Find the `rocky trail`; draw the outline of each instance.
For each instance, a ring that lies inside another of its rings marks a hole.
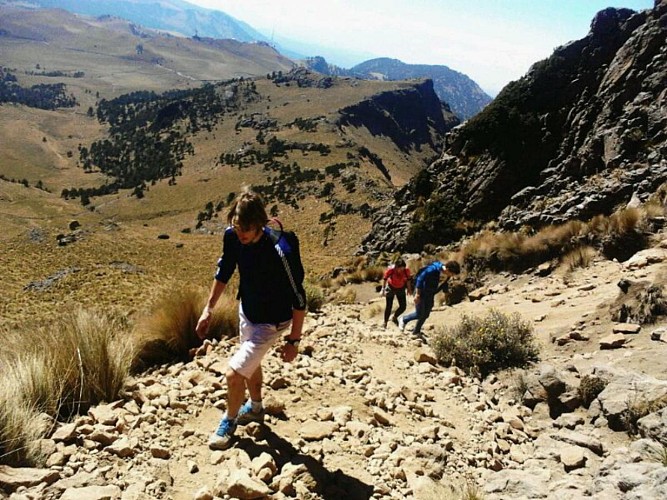
[[[373,290],[360,288],[356,305],[326,305],[321,313],[308,315],[301,355],[289,365],[272,353],[265,363],[265,404],[268,414],[265,423],[240,426],[232,449],[210,452],[206,442],[225,408],[224,372],[234,341],[207,346],[192,361],[156,368],[130,381],[125,399],[97,407],[73,422],[57,425],[53,434],[41,443],[49,459],[44,469],[0,468],[0,487],[10,499],[85,499],[340,498],[460,498],[462,491],[475,491],[486,499],[553,498],[642,499],[667,497],[667,467],[661,455],[667,444],[667,409],[657,411],[641,420],[640,435],[631,439],[624,431],[614,430],[633,397],[657,399],[667,396],[665,333],[659,324],[618,332],[607,311],[619,294],[618,280],[657,282],[663,279],[667,251],[657,246],[623,264],[601,260],[586,268],[567,273],[539,271],[523,275],[499,275],[465,302],[451,307],[437,307],[425,328],[427,339],[438,325],[454,325],[463,314],[480,314],[491,308],[518,313],[532,322],[542,347],[542,362],[526,371],[491,375],[482,381],[465,375],[459,368],[438,366],[429,347],[391,324],[385,331],[380,325],[381,302]],[[581,377],[590,373],[603,374],[610,383],[589,408],[582,407],[576,396]]]

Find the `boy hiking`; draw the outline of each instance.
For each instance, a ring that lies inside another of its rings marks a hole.
[[[398,325],[400,330],[403,331],[407,323],[417,319],[412,335],[421,336],[421,329],[427,318],[429,317],[434,305],[434,298],[437,293],[446,288],[450,277],[459,274],[460,270],[459,264],[454,261],[448,261],[444,263],[440,261],[435,261],[419,271],[420,272],[416,275],[414,300],[415,306],[415,311],[407,315],[400,317]],[[445,276],[445,280],[440,285],[440,280],[441,276]]]
[[[276,342],[284,342],[280,349],[283,361],[290,362],[297,356],[305,316],[306,300],[303,284],[304,273],[300,257],[298,239],[293,233],[273,230],[266,226],[269,221],[262,198],[246,187],[232,204],[227,217],[229,225],[224,234],[222,255],[217,264],[217,269],[207,302],[196,326],[196,333],[201,338],[206,337],[212,311],[237,267],[239,274],[239,318],[240,340],[239,348],[230,360],[226,374],[227,390],[227,410],[209,441],[210,449],[226,449],[231,445],[237,426],[253,421],[262,421],[264,417],[262,401],[262,359]],[[243,405],[246,388],[250,397]]]

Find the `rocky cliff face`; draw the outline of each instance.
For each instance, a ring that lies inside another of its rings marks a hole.
[[[392,80],[401,80],[415,78],[428,78],[433,80],[435,91],[442,101],[448,103],[456,114],[463,119],[468,119],[480,112],[492,99],[471,79],[466,75],[451,69],[443,65],[430,65],[406,64],[399,60],[387,58],[377,58],[362,63],[350,69],[351,73],[362,78]]]
[[[432,80],[426,80],[420,83],[412,84],[400,90],[380,93],[358,103],[340,110],[339,125],[345,126],[366,127],[373,135],[389,137],[402,151],[407,152],[422,145],[429,144],[434,147],[439,147],[444,133],[461,123],[447,106],[440,101],[434,91]]]
[[[653,9],[638,13],[625,9],[607,9],[596,14],[587,37],[556,49],[551,57],[534,65],[525,77],[508,85],[484,111],[448,135],[443,156],[396,194],[394,204],[376,216],[373,229],[364,242],[363,250],[405,250],[408,231],[426,211],[417,209],[421,205],[446,200],[449,208],[458,218],[483,222],[496,219],[503,229],[516,229],[523,225],[536,227],[608,213],[634,197],[645,200],[667,177],[667,0],[657,0]]]

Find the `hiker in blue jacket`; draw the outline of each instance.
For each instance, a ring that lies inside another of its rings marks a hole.
[[[440,291],[446,289],[450,277],[459,274],[460,270],[459,264],[455,261],[448,261],[444,263],[440,261],[435,261],[419,271],[415,277],[414,295],[415,311],[407,315],[400,317],[398,325],[401,331],[405,330],[405,325],[414,320],[418,320],[412,333],[416,336],[420,336],[422,327],[432,310],[434,305],[434,297]],[[445,280],[440,284],[441,275],[445,275]]]
[[[213,308],[237,267],[239,272],[239,315],[240,345],[229,361],[226,377],[227,387],[227,410],[216,431],[208,441],[211,449],[226,449],[231,445],[237,425],[263,420],[262,389],[263,381],[261,363],[264,356],[282,336],[284,343],[279,349],[283,361],[290,362],[297,356],[306,310],[306,298],[303,286],[304,272],[300,257],[298,240],[294,233],[274,230],[266,226],[269,221],[262,198],[246,187],[232,204],[227,217],[229,225],[223,236],[223,249],[207,302],[196,326],[196,334],[203,339],[207,333]],[[243,403],[246,388],[250,397]]]

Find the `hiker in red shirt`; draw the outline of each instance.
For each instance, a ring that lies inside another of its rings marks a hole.
[[[406,310],[406,289],[411,282],[410,280],[411,274],[403,259],[398,258],[394,264],[389,266],[385,271],[383,280],[382,293],[386,298],[383,327],[386,328],[392,311],[394,296],[398,301],[398,308],[394,313],[391,319],[393,323],[398,324],[398,317]]]

